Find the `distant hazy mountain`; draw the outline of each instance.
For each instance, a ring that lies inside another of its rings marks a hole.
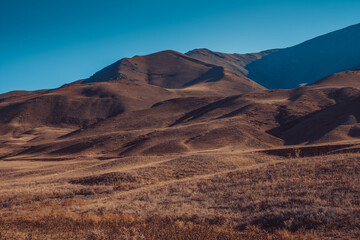
[[[297,87],[301,84],[310,84],[332,74],[344,71],[360,68],[360,23],[328,34],[323,35],[300,44],[293,47],[277,50],[267,51],[256,54],[225,54],[202,49],[194,50],[187,53],[187,55],[200,60],[219,65],[229,67],[244,75],[265,87],[274,89],[279,88],[284,88],[288,89]]]

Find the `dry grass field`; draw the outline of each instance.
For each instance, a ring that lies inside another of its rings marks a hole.
[[[0,176],[0,239],[178,239],[360,239],[360,155],[356,153],[343,153],[306,157],[286,156],[274,156],[258,152],[234,152],[222,153],[204,152],[193,154],[154,156],[133,156],[102,160],[88,158],[60,161],[1,161]]]

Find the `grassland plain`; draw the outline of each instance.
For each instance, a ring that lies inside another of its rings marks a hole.
[[[0,172],[0,239],[358,239],[360,234],[360,156],[356,153],[342,153],[308,157],[283,157],[251,152],[205,153],[156,156],[135,156],[103,160],[87,158],[63,161],[2,161]]]

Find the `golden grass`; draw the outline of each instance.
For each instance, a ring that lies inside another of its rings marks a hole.
[[[293,232],[286,230],[280,230],[270,233],[254,225],[248,226],[242,231],[236,231],[231,224],[216,225],[212,225],[206,222],[194,223],[190,221],[177,220],[173,218],[156,216],[148,217],[135,217],[131,215],[110,213],[102,214],[87,213],[81,214],[68,213],[66,209],[66,204],[59,204],[52,201],[48,201],[42,206],[36,205],[35,208],[39,209],[40,213],[35,215],[9,218],[0,218],[0,239],[85,239],[89,240],[112,239],[152,239],[156,240],[179,239],[202,239],[217,240],[226,239],[230,240],[235,239],[314,239],[318,238],[315,232],[307,232],[301,231]],[[51,211],[44,210],[51,209]]]
[[[328,238],[357,239],[360,235],[360,157],[356,154],[342,154],[302,158],[284,158],[259,154],[243,154],[239,153],[219,154],[204,154],[179,157],[171,156],[139,158],[134,157],[121,159],[56,162],[1,162],[0,174],[0,239],[230,239],[324,239]]]

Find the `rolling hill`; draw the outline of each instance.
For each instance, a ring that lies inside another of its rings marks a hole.
[[[356,80],[352,86],[342,87],[343,75],[347,76],[348,72],[331,76],[330,84],[324,87],[324,79],[310,86],[287,90],[266,90],[227,96],[222,96],[205,92],[201,95],[191,92],[179,92],[147,84],[114,82],[107,82],[71,85],[56,90],[30,95],[29,94],[12,97],[7,101],[2,102],[1,115],[3,137],[2,144],[7,151],[3,154],[3,158],[36,157],[50,157],[90,155],[100,157],[115,157],[133,155],[186,154],[205,151],[245,151],[277,148],[289,145],[299,146],[325,144],[339,144],[345,142],[358,142],[360,116],[357,107],[360,96],[360,90]]]

